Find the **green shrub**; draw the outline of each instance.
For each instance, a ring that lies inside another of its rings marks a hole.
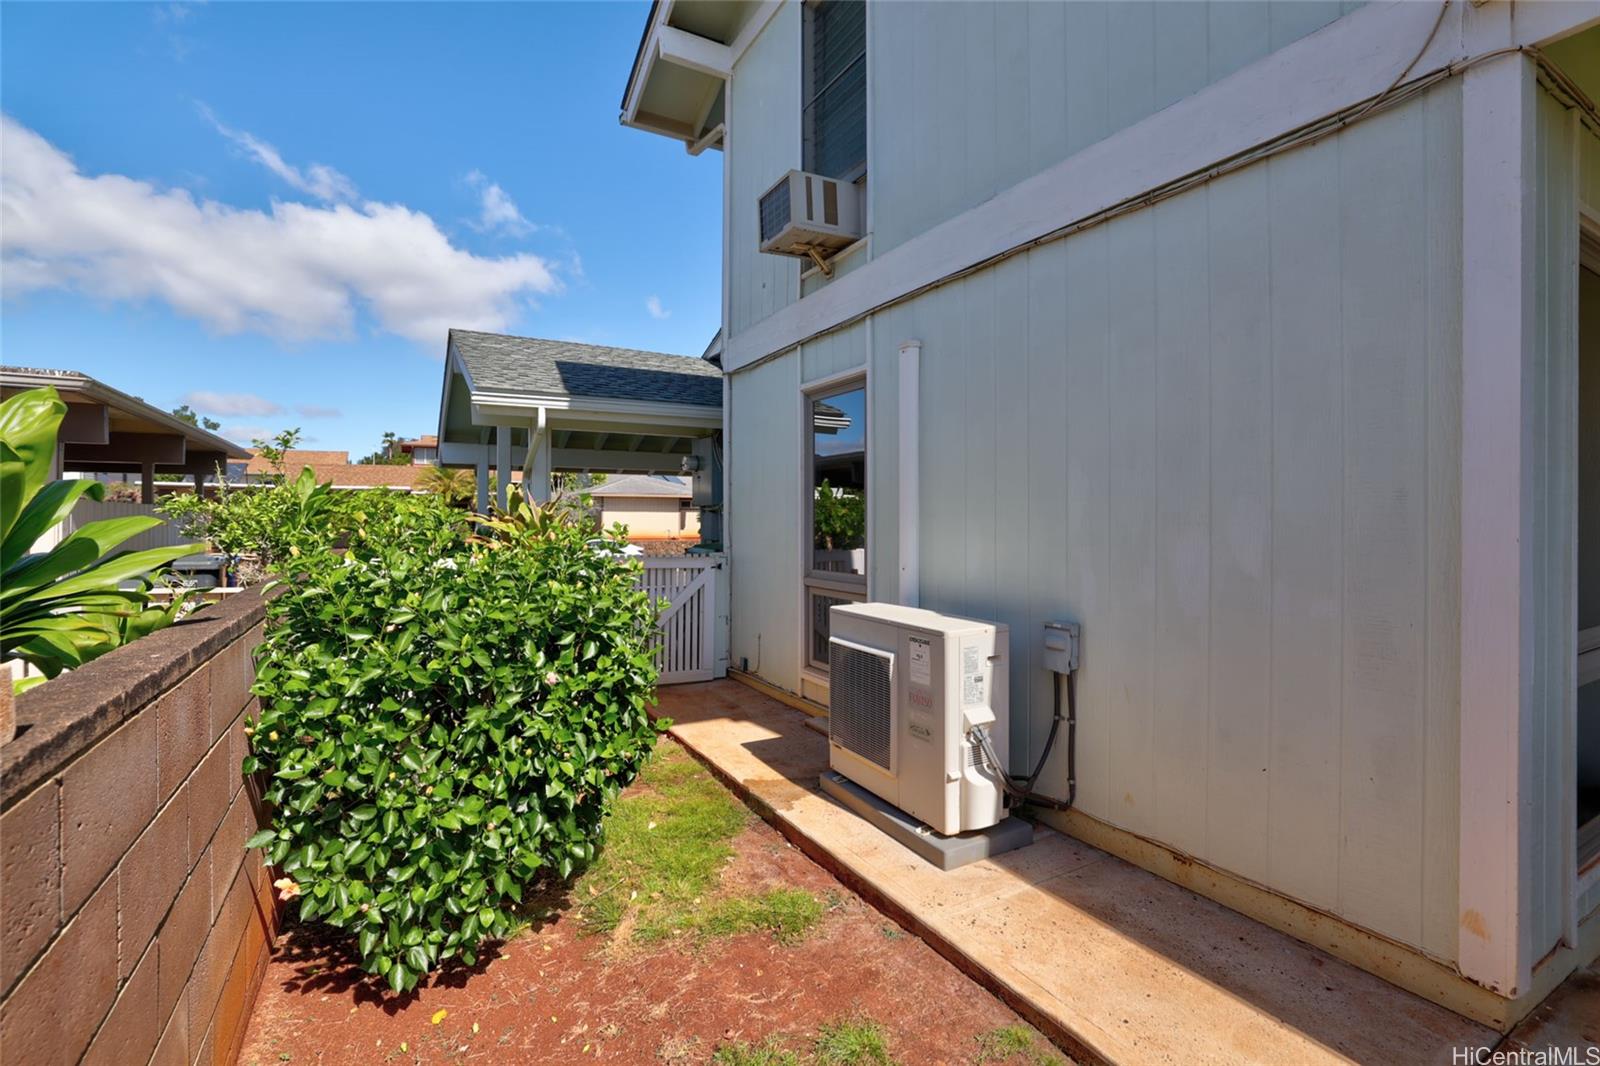
[[[637,564],[590,541],[593,528],[536,512],[474,528],[438,496],[412,497],[354,531],[346,555],[315,549],[297,554],[290,591],[272,603],[254,688],[262,703],[245,772],[265,771],[275,824],[252,839],[284,873],[279,893],[299,899],[300,917],[320,920],[353,935],[363,966],[403,992],[448,958],[475,963],[480,944],[511,932],[525,885],[547,877],[567,878],[597,855],[605,812],[650,754],[658,731],[646,713],[657,680],[649,648],[655,613],[646,594],[634,587]]]

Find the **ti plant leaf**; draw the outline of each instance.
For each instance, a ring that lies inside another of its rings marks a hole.
[[[183,604],[182,596],[163,606],[151,606],[148,594],[153,576],[178,558],[201,548],[193,543],[136,551],[116,551],[122,543],[162,523],[154,517],[136,516],[89,522],[44,553],[32,554],[31,549],[41,536],[67,519],[83,496],[101,500],[105,488],[95,481],[81,480],[48,481],[57,435],[67,407],[52,387],[21,392],[0,403],[0,659],[22,658],[50,678],[172,622]]]

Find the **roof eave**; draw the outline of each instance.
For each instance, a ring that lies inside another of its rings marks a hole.
[[[708,148],[721,148],[724,134],[722,123],[706,125],[718,88],[730,77],[736,52],[733,46],[693,34],[669,24],[674,0],[654,0],[640,41],[621,103],[619,119],[622,125],[680,141],[692,155],[698,155]],[[696,119],[692,122],[641,110],[641,103],[654,73],[660,62],[700,75],[710,83],[688,103]]]
[[[198,446],[196,450],[222,453],[233,459],[249,459],[252,453],[236,443],[190,423],[91,377],[77,372],[37,373],[24,368],[5,368],[0,374],[0,381],[7,385],[28,388],[48,387],[65,388],[109,407],[115,407],[155,423],[185,437],[187,441]]]

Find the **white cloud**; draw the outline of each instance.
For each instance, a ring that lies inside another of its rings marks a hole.
[[[342,412],[336,408],[306,403],[308,404],[297,404],[295,410],[301,417],[315,419],[342,417]]]
[[[292,340],[348,335],[355,326],[358,308],[368,311],[379,328],[440,350],[449,326],[502,332],[532,297],[558,291],[562,285],[550,262],[534,254],[483,257],[454,246],[429,216],[401,205],[373,202],[327,205],[275,202],[268,211],[244,209],[115,174],[86,175],[58,148],[8,116],[0,116],[0,282],[8,298],[31,290],[72,288],[102,299],[124,301],[158,300],[222,333],[254,331]]]
[[[271,440],[276,431],[259,426],[225,424],[217,433],[227,439],[246,446],[251,445],[254,440]]]
[[[303,170],[288,163],[274,146],[245,131],[236,130],[226,125],[204,104],[198,104],[201,114],[225,137],[231,141],[247,155],[297,190],[326,202],[354,201],[357,197],[357,188],[350,179],[334,168],[318,163],[312,163]]]
[[[282,406],[271,400],[250,393],[222,393],[207,391],[191,391],[181,397],[182,402],[206,414],[229,416],[270,416],[282,413]]]
[[[658,320],[663,320],[669,318],[672,312],[664,307],[658,295],[650,295],[646,301],[646,308],[651,317]]]
[[[512,198],[496,183],[490,181],[481,171],[473,170],[465,178],[467,184],[477,190],[480,197],[480,214],[474,228],[487,232],[499,231],[512,236],[524,236],[536,228],[522,214]]]

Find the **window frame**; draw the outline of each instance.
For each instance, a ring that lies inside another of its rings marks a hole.
[[[869,373],[866,367],[857,367],[803,385],[800,391],[801,514],[800,561],[800,619],[801,661],[805,669],[827,676],[828,664],[825,657],[820,661],[812,655],[812,614],[814,597],[819,594],[854,602],[866,602],[870,597],[872,533],[872,396]],[[815,431],[812,408],[815,402],[858,390],[863,392],[863,413],[862,417],[864,501],[863,574],[843,574],[814,570]]]

